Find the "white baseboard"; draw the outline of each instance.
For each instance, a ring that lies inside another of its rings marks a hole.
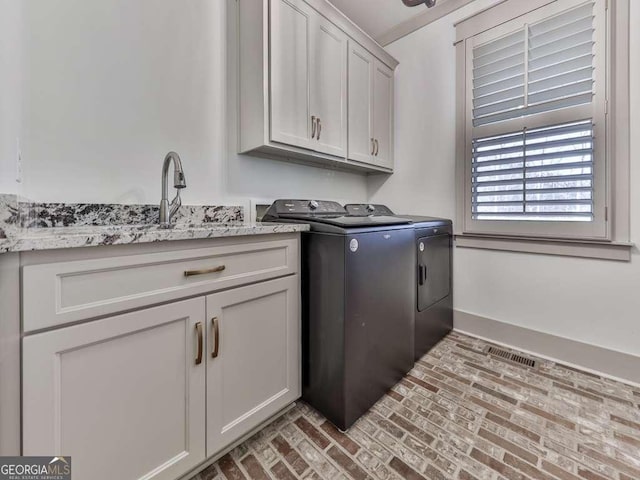
[[[530,354],[556,362],[563,363],[596,374],[640,386],[640,357],[625,353],[526,328],[473,314],[459,310],[454,310],[454,330],[481,338],[488,341],[517,349]]]

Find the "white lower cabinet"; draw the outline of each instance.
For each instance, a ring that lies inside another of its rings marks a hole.
[[[207,297],[208,336],[207,359],[207,455],[213,455],[282,409],[300,396],[300,383],[299,278],[297,275],[213,294]]]
[[[73,480],[176,480],[226,448],[297,399],[301,392],[299,275],[295,274],[195,298],[26,336],[23,340],[23,455],[72,456]]]
[[[205,312],[205,298],[198,298],[25,337],[23,341],[23,455],[63,455],[72,457],[72,472],[74,480],[122,480],[135,479],[174,480],[205,460],[205,362],[196,363],[199,343],[198,328],[204,332]]]

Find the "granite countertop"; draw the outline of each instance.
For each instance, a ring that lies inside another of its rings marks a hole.
[[[310,227],[304,224],[250,223],[245,222],[243,208],[236,206],[184,206],[179,209],[170,228],[160,228],[158,224],[158,209],[157,205],[76,204],[34,203],[21,200],[14,195],[0,195],[0,253],[70,248],[149,243],[155,242],[285,233],[307,231]]]
[[[254,223],[216,223],[188,225],[175,225],[167,229],[161,228],[157,225],[84,226],[78,227],[60,227],[36,229],[24,229],[17,231],[15,235],[6,239],[0,239],[0,253],[69,248],[147,243],[154,242],[199,239],[268,234],[301,232],[309,229],[308,225],[298,224]]]

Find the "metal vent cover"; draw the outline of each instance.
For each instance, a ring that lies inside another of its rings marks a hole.
[[[509,352],[509,351],[492,346],[485,347],[485,353],[492,355],[497,356],[509,361],[523,365],[533,368],[537,367],[537,362],[531,358],[513,353]]]

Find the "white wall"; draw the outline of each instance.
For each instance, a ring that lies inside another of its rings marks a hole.
[[[455,250],[455,308],[481,316],[631,354],[640,355],[640,256],[636,248],[631,263],[489,251],[459,248]],[[400,62],[397,78],[396,100],[397,104],[396,147],[397,173],[385,181],[372,181],[370,185],[372,200],[390,204],[401,211],[454,217],[454,192],[455,134],[454,115],[455,87],[454,29],[453,23],[485,5],[483,0],[479,1],[392,44],[387,48]],[[640,139],[637,134],[640,130],[640,30],[632,28],[631,60],[632,109],[631,240],[640,243]],[[640,2],[632,1],[631,26],[640,23]]]
[[[397,213],[420,214],[453,218],[455,212],[454,195],[454,170],[453,153],[454,143],[450,140],[455,124],[455,101],[454,90],[455,80],[454,49],[452,45],[454,38],[451,20],[437,22],[385,47],[400,63],[396,71],[395,84],[395,167],[393,176],[372,176],[369,183],[369,195],[372,202],[388,204]]]
[[[43,2],[39,0],[2,0],[22,5],[23,44],[22,143],[24,170],[24,196],[41,201],[151,203],[159,201],[161,163],[168,150],[176,150],[183,159],[188,187],[183,193],[183,203],[244,202],[247,197],[267,198],[293,196],[366,200],[366,180],[365,176],[236,155],[232,150],[236,143],[228,141],[227,130],[234,117],[227,107],[228,98],[234,94],[234,85],[227,82],[226,7],[235,8],[235,1],[169,0],[59,0]],[[15,168],[15,163],[3,158],[0,173]],[[0,191],[8,189],[2,181]]]
[[[21,56],[20,39],[21,11],[19,1],[13,0],[0,0],[0,193],[21,193],[21,185],[16,182],[17,174],[17,139],[20,133]]]

